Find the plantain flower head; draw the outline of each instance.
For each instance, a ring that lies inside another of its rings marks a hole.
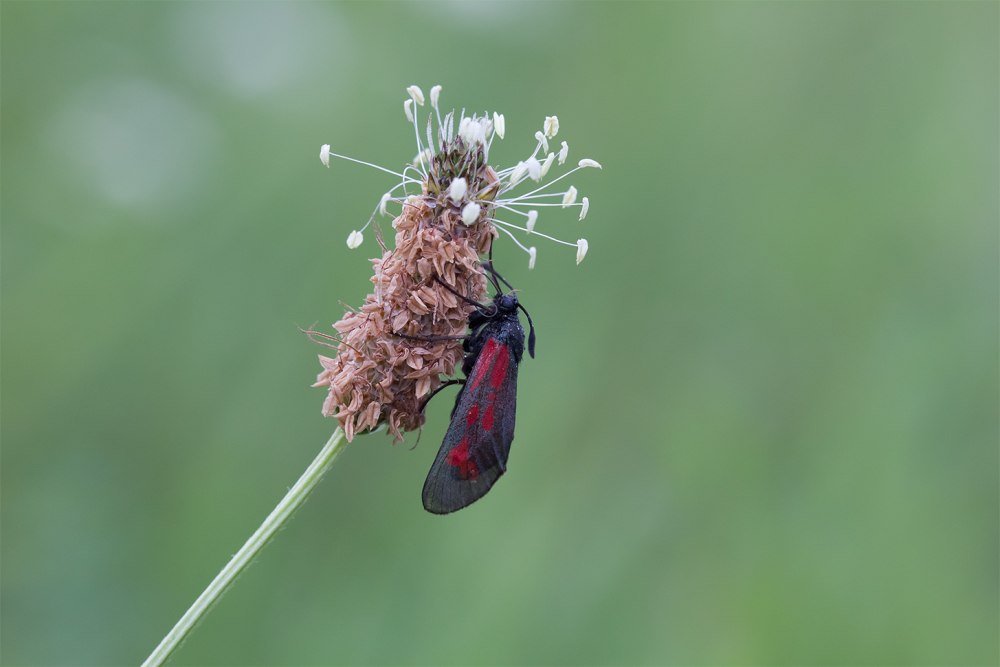
[[[394,244],[387,248],[377,225],[374,234],[382,254],[374,259],[373,290],[359,309],[348,311],[334,326],[336,336],[310,332],[323,339],[333,339],[336,356],[320,356],[321,369],[314,386],[328,389],[322,412],[338,419],[348,439],[385,423],[395,439],[423,425],[423,404],[454,372],[462,357],[462,342],[471,312],[486,296],[486,279],[480,260],[500,234],[507,237],[528,256],[529,270],[535,267],[538,248],[521,243],[517,234],[537,236],[575,249],[578,265],[588,250],[585,238],[571,243],[535,230],[540,208],[580,207],[580,221],[589,209],[589,198],[577,203],[575,186],[553,190],[551,186],[581,169],[600,165],[591,160],[581,160],[577,167],[545,182],[557,154],[548,151],[548,141],[559,132],[559,119],[553,115],[545,118],[532,153],[511,167],[500,169],[488,164],[492,141],[505,139],[506,120],[503,114],[443,113],[440,107],[441,86],[430,87],[429,109],[422,88],[412,84],[403,103],[404,116],[413,127],[417,156],[399,171],[332,152],[328,143],[321,146],[320,161],[328,168],[332,157],[370,166],[395,177],[398,182],[383,194],[366,224],[348,235],[347,246],[352,249],[363,246],[366,230],[380,216],[393,216]],[[569,147],[564,140],[557,159],[562,166]],[[427,110],[426,124],[421,121],[422,108]]]

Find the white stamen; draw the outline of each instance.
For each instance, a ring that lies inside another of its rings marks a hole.
[[[535,267],[537,252],[537,248],[533,246],[528,249],[529,255],[529,260],[528,267],[530,271]]]
[[[585,158],[580,160],[578,164],[579,168],[585,168],[589,167],[594,168],[603,169],[601,164],[594,160]]]
[[[521,181],[528,172],[528,168],[524,162],[519,162],[514,168],[510,176],[509,181],[508,189],[513,188],[517,183]]]
[[[489,219],[502,231],[507,231],[504,227],[524,232],[528,231],[524,228],[505,221],[500,220],[496,218]],[[565,241],[539,232],[534,232],[535,235],[565,246],[573,247],[577,247],[577,244]],[[522,245],[518,246],[527,251],[527,249]]]
[[[387,208],[387,204],[391,197],[391,192],[387,192],[382,195],[379,206],[379,212],[384,216],[388,216]]]
[[[565,140],[561,144],[561,149],[558,156],[558,162],[560,165],[564,164],[568,156],[569,149],[568,144]]]
[[[544,178],[553,164],[555,160],[555,154],[550,152],[546,158],[542,166],[540,174],[540,178]]]
[[[414,117],[412,109],[413,103],[413,99],[408,99],[404,101],[404,112],[407,118],[410,123],[414,123]]]
[[[497,229],[508,236],[517,246],[526,252],[530,252],[528,248],[523,245],[509,230],[504,227],[505,223],[494,219],[493,222],[498,225]],[[571,246],[574,244],[566,244]],[[513,225],[510,226],[515,227]]]
[[[511,203],[515,203],[523,205],[525,204],[525,200],[531,200],[557,197],[561,198],[564,194],[564,192],[558,192],[554,193],[546,193],[526,195],[520,195],[511,199],[502,200]],[[561,206],[561,204],[553,204],[538,204],[540,205]],[[548,185],[544,185],[539,189],[545,189]]]
[[[579,265],[583,260],[587,253],[588,249],[588,243],[586,239],[579,239],[577,243],[577,247],[576,264]]]
[[[549,139],[555,137],[559,129],[559,121],[557,116],[546,116],[543,126],[545,134]]]
[[[329,168],[330,152],[330,144],[323,144],[321,148],[319,156],[322,164],[328,168]]]
[[[589,198],[585,196],[582,198],[582,202],[581,211],[578,220],[582,221],[586,216],[589,210]]]
[[[529,198],[543,190],[546,190],[556,183],[570,176],[580,170],[580,167],[576,167],[564,173],[547,183],[529,192],[512,199],[506,200],[509,203],[520,201]]]
[[[408,93],[411,97],[418,105],[423,106],[425,101],[424,95],[421,88],[416,85],[411,85],[406,89]]]
[[[462,211],[462,221],[466,226],[470,226],[476,222],[480,216],[481,210],[480,205],[474,202],[471,202],[465,206]]]
[[[548,152],[548,142],[545,136],[541,131],[537,131],[534,135],[536,139],[542,146],[544,152]]]
[[[473,124],[470,118],[465,118],[463,117],[460,122],[458,132],[459,136],[467,146],[472,146],[476,138],[475,128],[473,128]]]
[[[493,126],[489,118],[467,117],[461,120],[459,128],[459,136],[468,147],[472,147],[476,144],[486,145],[487,136]]]
[[[413,159],[412,164],[419,169],[419,167],[428,165],[430,164],[434,154],[431,149],[427,148],[418,153]]]
[[[536,182],[541,179],[541,165],[537,159],[532,156],[525,162],[528,172],[529,177]]]
[[[467,190],[467,182],[465,178],[459,177],[452,180],[452,181],[449,187],[449,196],[454,202],[459,203],[462,201],[466,194]]]
[[[529,234],[534,230],[538,217],[538,210],[529,210],[527,213],[526,229]]]
[[[400,173],[372,163],[328,151],[328,156],[335,157],[370,167],[398,177],[405,180],[416,183],[419,182]]]
[[[359,231],[355,230],[350,233],[347,239],[347,244],[348,248],[352,250],[358,248],[362,244],[363,240],[363,234]]]
[[[493,118],[494,128],[496,135],[500,137],[501,140],[504,139],[505,131],[505,118],[503,114],[499,114],[494,111]]]
[[[440,94],[442,89],[442,85],[434,85],[430,90],[430,99],[431,105],[434,109],[438,109],[438,103]]]
[[[562,207],[565,208],[571,205],[575,202],[577,195],[577,191],[574,186],[570,186],[564,195],[562,201]]]

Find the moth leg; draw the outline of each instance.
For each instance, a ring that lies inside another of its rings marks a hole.
[[[422,436],[423,426],[421,426],[418,430],[418,434],[417,438],[412,447],[410,447],[410,451],[412,451],[416,448],[419,443],[421,436]]]
[[[464,340],[468,337],[466,335],[450,336],[419,336],[411,335],[395,332],[391,332],[393,336],[394,336],[406,339],[427,342],[441,342],[457,340]]]
[[[422,413],[432,398],[448,386],[457,385],[464,385],[467,381],[464,379],[453,379],[445,382],[431,393],[424,401],[419,411]]]
[[[481,310],[486,310],[492,307],[487,304],[482,304],[460,293],[448,284],[438,276],[435,276],[435,280],[443,287],[457,297],[465,302],[475,306]]]

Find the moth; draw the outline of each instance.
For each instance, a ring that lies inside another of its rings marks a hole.
[[[525,333],[519,319],[518,310],[523,311],[529,323],[528,352],[534,358],[535,332],[529,313],[519,302],[514,290],[504,294],[496,278],[511,286],[486,263],[486,267],[497,293],[490,304],[482,304],[470,300],[445,285],[453,293],[477,307],[469,317],[470,332],[464,339],[462,372],[466,379],[452,382],[462,386],[456,398],[449,427],[423,486],[422,497],[424,509],[435,514],[447,514],[466,507],[486,494],[506,471],[511,444],[514,437],[518,370],[525,348]]]

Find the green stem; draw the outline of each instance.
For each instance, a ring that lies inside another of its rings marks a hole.
[[[145,661],[142,667],[156,667],[163,664],[188,636],[198,622],[218,600],[238,576],[242,573],[278,530],[284,526],[293,514],[304,502],[331,465],[346,443],[342,429],[338,427],[316,457],[293,486],[259,527],[195,601]]]

